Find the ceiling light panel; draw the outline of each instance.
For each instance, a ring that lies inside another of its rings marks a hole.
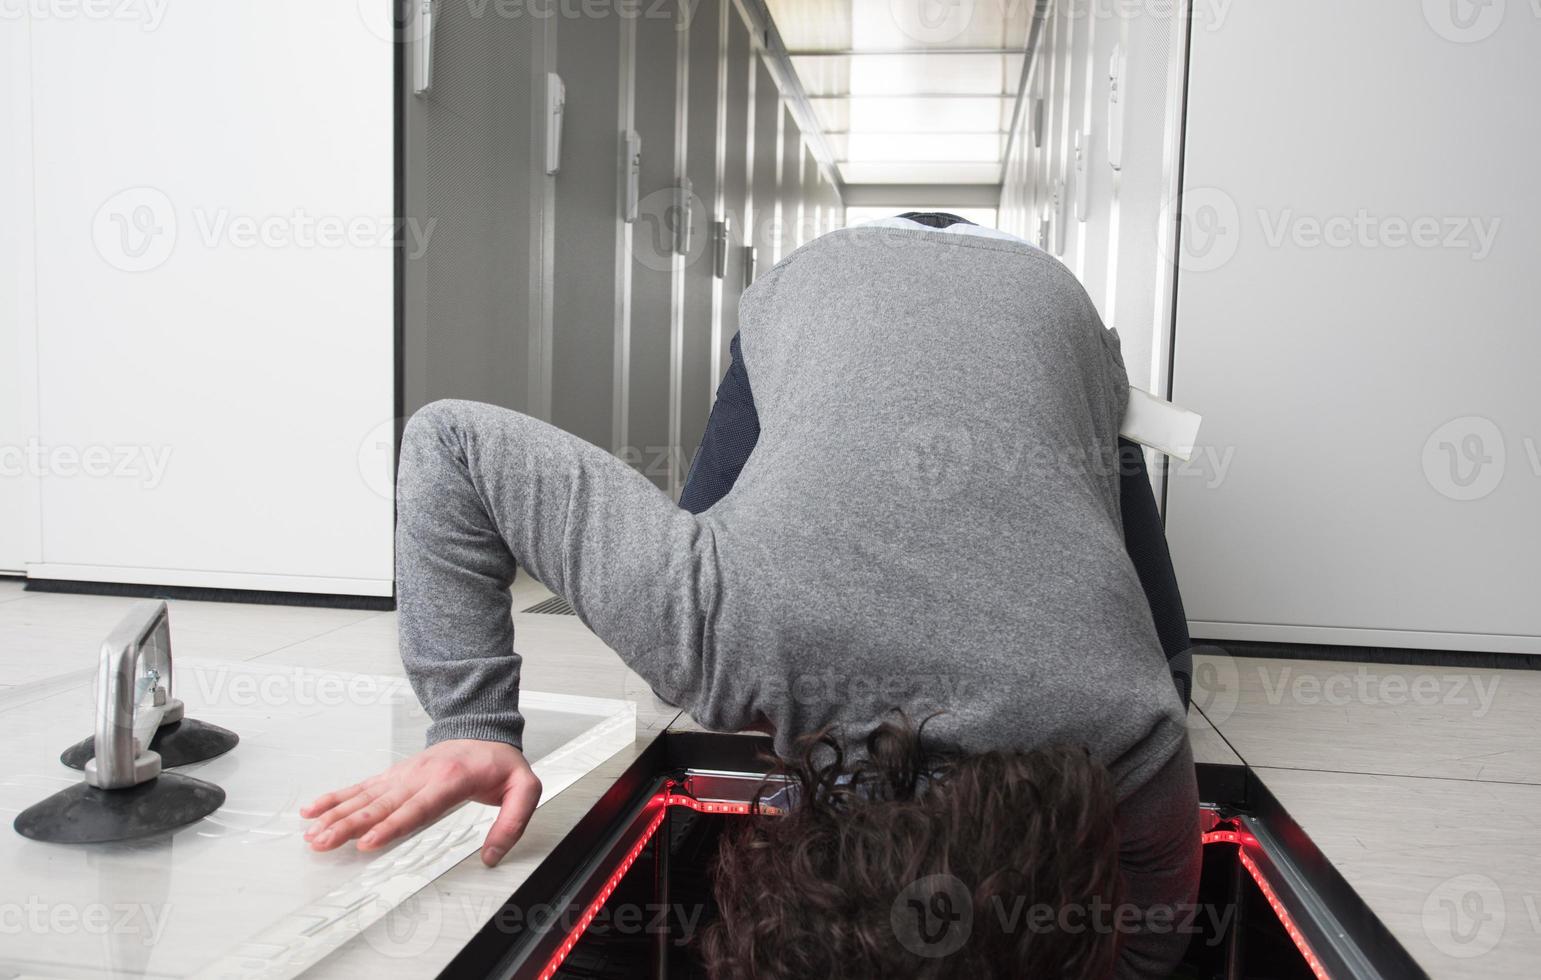
[[[884,49],[959,47],[1000,47],[1005,44],[1008,10],[1013,4],[996,0],[853,0],[851,7],[851,28],[852,46],[857,48]]]
[[[925,54],[835,56],[792,56],[793,66],[809,95],[857,94],[862,95],[888,95],[928,93],[997,95],[1007,90],[1008,57],[1000,54]],[[1015,90],[1015,79],[1009,89]]]
[[[943,132],[992,131],[1002,129],[1002,105],[1011,101],[999,96],[986,97],[854,97],[847,99],[815,100],[816,105],[826,101],[848,104],[848,124],[845,128],[851,131],[939,133]]]
[[[843,139],[846,145],[842,159],[854,162],[882,162],[901,163],[906,161],[929,162],[965,161],[998,163],[1002,155],[1004,137],[998,133],[957,133],[935,134],[853,132]]]
[[[945,162],[941,163],[910,162],[898,164],[850,161],[840,165],[844,181],[849,183],[948,184],[1000,184],[1001,166],[996,163]]]
[[[787,50],[847,50],[853,46],[852,23],[852,0],[767,0],[767,7]]]

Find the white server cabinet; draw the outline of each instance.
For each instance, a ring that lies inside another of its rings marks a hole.
[[[1168,531],[1194,635],[1207,638],[1541,654],[1541,568],[1535,551],[1541,539],[1541,397],[1536,265],[1541,246],[1541,187],[1534,164],[1541,117],[1523,108],[1526,95],[1541,90],[1541,21],[1522,5],[1460,6],[1387,0],[1350,4],[1307,0],[1226,5],[1193,23],[1177,295],[1173,398],[1205,416],[1203,453],[1194,465],[1173,467],[1168,490]]]
[[[41,476],[41,555],[27,569],[30,578],[389,596],[392,555],[389,451],[360,453],[371,432],[393,418],[393,52],[391,41],[366,29],[355,5],[241,2],[164,11],[162,21],[35,17],[31,26],[36,288],[38,438],[45,448],[79,457],[80,465],[53,465]],[[108,460],[89,472],[87,459]]]
[[[7,134],[0,148],[0,229],[0,574],[18,574],[37,556],[40,513],[37,496],[41,460],[36,450],[36,325],[34,302],[30,55],[30,24],[27,18],[0,18],[0,132]]]
[[[521,408],[543,382],[542,269],[543,91],[533,84],[550,19],[498,17],[475,5],[433,4],[433,21],[391,22],[393,4],[238,1],[184,8],[141,5],[4,21],[30,63],[31,95],[5,109],[31,115],[29,211],[35,215],[35,304],[6,287],[5,347],[35,337],[35,417],[17,420],[7,375],[3,441],[15,426],[56,454],[38,477],[36,547],[15,549],[8,515],[0,569],[20,561],[30,579],[387,598],[393,591],[393,475],[395,440],[403,416],[432,397],[473,397]],[[5,481],[3,511],[28,488]]]

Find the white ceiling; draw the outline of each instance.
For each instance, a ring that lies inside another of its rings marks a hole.
[[[1033,5],[1032,0],[767,0],[768,8],[834,155],[842,180],[847,183],[999,184],[1006,134],[1011,120]]]

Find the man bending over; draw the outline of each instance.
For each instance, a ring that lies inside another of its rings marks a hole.
[[[1021,240],[899,221],[835,231],[795,251],[742,295],[740,351],[752,374],[757,437],[730,490],[702,513],[689,513],[612,455],[535,419],[475,402],[435,402],[414,415],[404,431],[398,478],[397,587],[401,654],[414,688],[432,718],[426,751],[306,807],[312,847],[379,849],[469,799],[501,808],[482,853],[490,866],[516,842],[539,799],[540,787],[523,756],[509,587],[520,565],[555,592],[661,696],[713,730],[768,730],[782,759],[802,761],[803,793],[781,826],[763,828],[759,860],[799,828],[824,865],[823,915],[793,895],[779,904],[734,903],[735,867],[757,859],[752,839],[737,866],[727,851],[719,880],[724,920],[711,939],[718,975],[771,975],[778,946],[804,941],[832,975],[1099,976],[1164,977],[1187,945],[1170,918],[1193,897],[1200,863],[1197,801],[1183,709],[1121,513],[1119,430],[1128,395],[1119,346],[1068,269]],[[981,924],[1001,894],[1078,913],[1040,935],[1028,921],[1006,936],[980,928],[956,955],[886,961],[871,928],[916,880],[951,874]],[[1098,926],[1088,913],[1109,904],[1149,912],[1167,927]],[[897,716],[925,721],[914,739],[892,726]],[[804,738],[833,731],[823,747]]]

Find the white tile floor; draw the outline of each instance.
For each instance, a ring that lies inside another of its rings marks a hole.
[[[1435,978],[1535,977],[1541,974],[1541,827],[1541,673],[1522,670],[1473,670],[1219,656],[1196,658],[1196,677],[1209,683],[1196,697],[1215,726],[1424,969]]]
[[[1191,716],[1195,756],[1203,762],[1247,761],[1429,974],[1437,977],[1530,977],[1541,975],[1541,816],[1541,674],[1523,671],[1465,671],[1289,661],[1200,658],[1201,675],[1220,681],[1197,698],[1206,711]],[[175,601],[171,605],[176,651],[183,655],[313,666],[353,672],[399,675],[394,613]],[[133,599],[27,593],[16,580],[0,580],[0,686],[10,687],[94,667],[99,643]],[[650,689],[575,617],[515,614],[526,688],[639,701],[638,735],[692,722],[652,696]],[[564,811],[573,819],[617,769],[572,789],[572,807],[553,806],[531,832],[559,839]],[[442,888],[505,889],[514,870],[500,869],[494,879],[470,867],[443,878]],[[355,944],[321,966],[338,970],[394,966]],[[516,611],[548,595],[537,584],[523,580],[515,589]],[[457,938],[481,924],[470,920],[441,937],[448,959]]]
[[[1196,677],[1209,679],[1212,689],[1195,695],[1207,715],[1248,763],[1258,766],[1541,784],[1541,671],[1397,666],[1339,662],[1197,656]]]
[[[170,600],[175,653],[183,656],[309,666],[349,672],[401,676],[394,613],[326,608]],[[95,667],[101,641],[136,599],[23,591],[20,581],[0,578],[0,674],[4,687],[25,684]],[[516,647],[524,658],[523,682],[526,689],[627,699],[639,702],[639,730],[653,731],[667,724],[679,712],[654,698],[649,687],[574,616],[516,615]],[[522,578],[515,588],[515,610],[522,609],[550,595],[537,583]]]
[[[95,665],[102,640],[135,600],[127,598],[46,593],[25,593],[13,588],[0,600],[0,675],[9,684],[24,684]],[[244,660],[274,652],[383,614],[369,611],[174,600],[169,603],[178,654],[224,660]]]
[[[1483,781],[1264,768],[1258,774],[1327,857],[1432,978],[1460,980],[1531,980],[1541,974],[1541,850],[1534,845],[1541,836],[1541,786]]]

